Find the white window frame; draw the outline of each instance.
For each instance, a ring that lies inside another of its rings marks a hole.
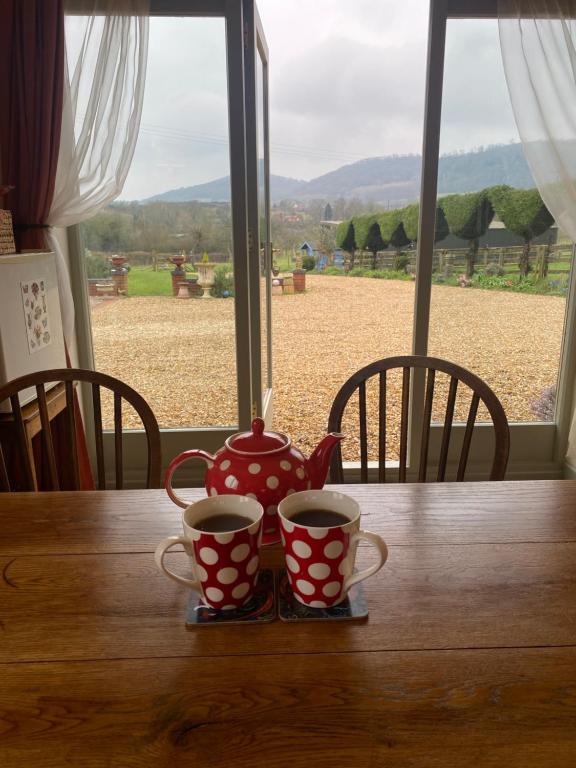
[[[430,0],[430,7],[421,193],[421,216],[418,242],[412,353],[427,355],[434,241],[446,26],[448,18],[496,18],[497,9],[495,0]],[[576,281],[571,274],[567,303],[559,372],[556,417],[553,423],[511,423],[511,450],[507,477],[513,479],[562,477],[564,469],[564,457],[570,427],[576,364]],[[236,280],[244,297],[237,306],[237,358],[239,390],[245,410],[238,416],[241,428],[246,428],[253,414],[261,409],[260,364],[255,372],[250,370],[251,340],[259,337],[260,327],[258,250],[257,243],[250,248],[247,239],[234,244]],[[241,115],[242,127],[230,125],[231,169],[233,192],[233,226],[248,233],[246,179],[255,169],[246,170],[247,124],[254,118],[245,114],[245,81],[243,71],[232,72],[229,67],[229,114]],[[230,29],[244,29],[243,4],[240,0],[151,0],[152,13],[166,15],[224,15],[231,25],[227,30],[229,56],[237,57],[244,41],[230,36]],[[76,321],[80,366],[94,368],[84,260],[79,258],[80,244],[76,227],[69,230],[70,251],[77,257],[71,259],[72,284],[76,300]],[[207,429],[162,430],[164,455],[168,458],[187,448],[200,446],[215,451],[234,429]],[[478,424],[473,441],[467,479],[485,478],[490,459],[491,426]],[[410,464],[415,467],[422,408],[418,394],[422,391],[423,379],[416,377],[414,384],[410,422]],[[126,434],[129,451],[134,458],[133,472],[137,473],[138,465],[143,466],[144,455],[137,432]],[[450,456],[454,456],[462,437],[464,425],[454,424]],[[432,466],[441,428],[432,425],[430,453]],[[202,480],[203,466],[193,467],[186,477],[195,484]],[[352,482],[359,480],[359,465],[346,466],[346,480]],[[258,312],[250,311],[251,301],[253,307],[258,305]]]

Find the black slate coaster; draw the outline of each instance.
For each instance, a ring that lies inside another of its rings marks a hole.
[[[270,622],[276,618],[276,593],[274,575],[271,570],[265,569],[260,571],[255,592],[250,601],[239,609],[222,611],[207,607],[197,593],[193,593],[188,604],[186,614],[186,627],[233,624],[260,623]]]
[[[279,572],[278,603],[278,611],[280,619],[287,622],[312,621],[325,621],[360,620],[368,618],[368,608],[361,583],[355,585],[349,590],[347,598],[339,605],[328,608],[309,608],[298,601],[295,597],[290,586],[288,577],[285,568]]]

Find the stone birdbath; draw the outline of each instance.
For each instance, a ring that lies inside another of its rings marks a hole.
[[[110,272],[117,295],[127,295],[127,282],[128,270],[124,265],[127,261],[127,257],[122,255],[114,254],[109,259],[112,265]]]
[[[186,256],[183,252],[182,254],[169,257],[168,260],[173,264],[175,268],[171,273],[173,294],[175,296],[180,296],[180,286],[186,279],[186,273],[183,265],[186,260]],[[186,296],[188,293],[188,288],[186,283]]]
[[[198,285],[200,285],[203,290],[203,294],[202,298],[212,298],[210,294],[210,289],[214,283],[216,263],[206,261],[202,261],[194,264],[198,273]]]

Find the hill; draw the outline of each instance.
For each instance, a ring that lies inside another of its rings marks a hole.
[[[368,158],[339,168],[307,182],[277,175],[271,175],[271,195],[273,203],[288,199],[301,200],[318,198],[322,199],[355,198],[382,204],[402,205],[417,199],[419,195],[421,155],[393,155],[382,157]],[[534,184],[520,144],[510,144],[487,147],[470,152],[463,152],[441,156],[439,163],[438,192],[442,194],[473,191],[499,184],[505,184],[519,188],[530,188]],[[171,190],[143,201],[147,202],[230,201],[230,186],[229,177],[222,178],[200,185]]]
[[[204,184],[170,190],[142,201],[143,203],[156,202],[188,202],[192,201],[207,202],[225,202],[230,200],[230,178],[226,176]],[[308,182],[271,174],[270,180],[273,201],[295,197],[297,190]]]

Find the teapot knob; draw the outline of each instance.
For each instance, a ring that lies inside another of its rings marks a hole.
[[[260,417],[258,417],[253,419],[252,424],[252,434],[259,437],[263,435],[265,424],[264,420]]]

